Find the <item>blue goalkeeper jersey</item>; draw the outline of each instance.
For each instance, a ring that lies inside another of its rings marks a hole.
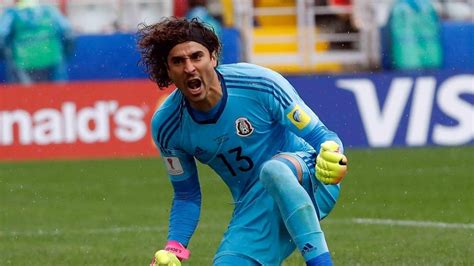
[[[218,105],[207,115],[202,116],[190,107],[182,93],[177,89],[172,92],[152,117],[152,133],[154,141],[161,151],[171,181],[176,183],[197,177],[196,159],[212,168],[228,186],[235,202],[239,201],[258,180],[259,169],[262,164],[278,153],[283,152],[308,151],[314,149],[318,150],[321,143],[328,139],[339,140],[335,134],[327,129],[312,110],[308,108],[288,81],[279,74],[269,69],[246,63],[219,65],[216,69],[222,86],[223,96]],[[187,182],[193,186],[199,186],[199,182]],[[176,209],[171,209],[171,220]],[[186,244],[188,239],[178,239]]]
[[[153,137],[163,156],[171,179],[177,181],[186,179],[196,172],[195,158],[201,162],[210,166],[224,181],[230,188],[234,200],[238,200],[258,178],[258,171],[261,164],[280,152],[287,151],[299,151],[312,149],[302,138],[318,124],[319,119],[302,101],[288,81],[278,74],[268,69],[245,63],[218,66],[217,70],[222,84],[223,96],[214,117],[202,121],[192,112],[183,95],[177,89],[170,95],[155,114],[152,121]]]

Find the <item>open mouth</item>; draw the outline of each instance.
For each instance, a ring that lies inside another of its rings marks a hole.
[[[187,81],[187,87],[192,90],[196,90],[200,88],[202,84],[201,80],[196,78],[195,79],[191,79]]]

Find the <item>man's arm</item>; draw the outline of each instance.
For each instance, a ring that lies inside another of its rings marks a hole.
[[[168,241],[177,241],[186,247],[197,226],[199,220],[201,205],[201,193],[197,173],[196,173],[183,181],[171,181],[174,189],[174,195],[170,212],[169,223]]]
[[[193,156],[176,147],[164,149],[156,140],[156,131],[152,131],[155,142],[160,149],[161,155],[166,167],[169,179],[173,187],[174,193],[170,212],[169,221],[167,242],[163,250],[159,250],[155,255],[152,262],[153,265],[157,261],[162,264],[169,265],[181,265],[174,262],[181,260],[189,259],[190,252],[186,248],[197,226],[199,220],[201,205],[201,193],[196,164]],[[161,263],[163,258],[168,258],[170,263]]]
[[[310,131],[302,138],[309,144],[318,152],[321,148],[321,144],[327,141],[332,141],[336,142],[339,146],[339,152],[342,153],[344,152],[343,143],[335,132],[331,131],[320,121],[318,121],[318,122],[311,131]]]
[[[194,160],[188,160],[177,157],[163,157],[168,170],[169,177],[173,187],[174,193],[169,219],[168,233],[167,242],[163,249],[157,251],[154,256],[150,266],[161,265],[177,266],[181,265],[180,261],[188,259],[190,255],[190,251],[186,248],[191,238],[194,233],[199,221],[201,205],[201,196],[200,185],[198,180],[198,176]]]
[[[344,155],[343,145],[337,134],[329,130],[318,117],[304,102],[290,83],[278,73],[269,70],[266,75],[272,80],[274,93],[261,101],[267,104],[269,110],[273,110],[274,118],[294,133],[302,138],[316,150],[318,154],[316,165],[316,177],[322,182],[326,184],[336,184],[340,182],[347,172],[347,159]],[[280,98],[274,96],[279,94]]]

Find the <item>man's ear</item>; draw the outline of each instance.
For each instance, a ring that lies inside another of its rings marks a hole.
[[[217,54],[215,50],[211,55],[211,61],[213,65],[214,68],[217,66],[218,62]]]

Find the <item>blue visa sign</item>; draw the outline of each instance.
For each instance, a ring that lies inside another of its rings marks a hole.
[[[347,147],[437,146],[447,146],[470,145],[474,144],[474,73],[441,72],[419,73],[385,73],[375,74],[361,74],[334,76],[295,76],[287,77],[305,101],[328,127],[339,135]]]

